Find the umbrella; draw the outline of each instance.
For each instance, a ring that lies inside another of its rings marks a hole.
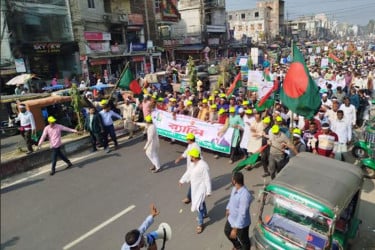
[[[35,74],[23,74],[19,75],[13,78],[6,83],[6,85],[19,85],[24,84],[29,80],[33,78],[37,78],[35,76]]]
[[[248,165],[252,165],[256,163],[257,159],[258,159],[260,154],[264,149],[268,147],[268,143],[260,148],[253,154],[249,156],[249,157],[242,161],[238,163],[238,165],[234,168],[232,172],[234,173],[238,172]]]

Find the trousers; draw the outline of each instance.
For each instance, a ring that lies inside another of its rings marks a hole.
[[[69,165],[71,164],[70,160],[62,153],[60,147],[56,148],[52,148],[52,166],[51,171],[54,172],[55,172],[55,169],[58,155],[64,162],[65,162]]]
[[[249,236],[249,229],[250,225],[246,227],[239,229],[237,229],[237,237],[236,239],[232,239],[231,240],[230,235],[232,228],[232,227],[228,221],[227,221],[225,225],[224,232],[226,236],[232,243],[235,249],[244,250],[250,250],[251,244],[251,242]]]

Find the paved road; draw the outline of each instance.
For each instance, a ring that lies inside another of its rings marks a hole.
[[[160,222],[168,222],[173,230],[173,239],[166,244],[166,249],[196,249],[203,250],[232,249],[223,233],[225,208],[230,192],[229,188],[231,167],[227,158],[214,159],[207,151],[203,153],[210,166],[213,189],[213,194],[208,200],[209,219],[205,221],[207,226],[201,235],[195,235],[196,215],[190,211],[190,206],[181,203],[188,187],[178,188],[178,180],[185,170],[184,162],[175,167],[174,160],[183,152],[185,145],[171,144],[161,139],[161,158],[164,170],[157,174],[149,173],[150,164],[143,152],[144,141],[137,139],[123,143],[120,149],[108,155],[102,151],[92,154],[82,152],[73,158],[74,168],[64,171],[62,164],[58,173],[53,177],[48,176],[49,165],[2,182],[1,199],[1,249],[41,249],[119,249],[123,242],[125,233],[131,229],[137,228],[149,212],[149,203],[154,202],[161,212],[151,229],[156,229]],[[364,231],[363,246],[373,244],[375,224],[373,213],[375,200],[374,182],[366,180],[363,196],[367,199],[361,203],[361,213],[365,220],[363,225]],[[245,183],[257,197],[266,180],[260,177],[263,169],[259,168],[245,173]],[[255,200],[251,207],[251,214],[254,222],[259,203]]]

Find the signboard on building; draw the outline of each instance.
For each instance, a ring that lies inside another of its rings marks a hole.
[[[89,42],[85,45],[86,47],[86,53],[89,54],[95,52],[109,52],[110,50],[110,45],[109,41],[104,41],[102,42]]]
[[[226,26],[224,25],[207,25],[206,27],[206,31],[210,33],[225,33],[226,31]]]
[[[61,43],[34,43],[33,46],[34,51],[37,53],[45,54],[49,54],[60,53],[61,51]]]
[[[25,63],[23,58],[17,58],[19,59],[15,59],[15,65],[17,74],[18,73],[22,73],[26,72],[26,68]]]
[[[220,39],[218,38],[209,38],[208,41],[208,45],[219,45],[220,43]]]
[[[162,0],[160,6],[161,18],[163,21],[178,22],[181,18],[181,16],[178,10],[177,5],[177,0]]]
[[[88,41],[110,41],[111,39],[111,34],[106,32],[84,32],[84,38]]]
[[[144,25],[143,15],[139,14],[129,14],[128,17],[128,25],[129,25],[132,26],[130,25],[140,26]]]
[[[90,59],[89,61],[91,65],[104,65],[111,64],[111,60],[109,59]]]

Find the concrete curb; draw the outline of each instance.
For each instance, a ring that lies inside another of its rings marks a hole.
[[[51,162],[51,154],[52,150],[49,148],[44,148],[29,155],[21,155],[12,159],[1,162],[0,173],[0,179],[2,180],[9,177],[14,175],[20,173],[36,168],[40,167]],[[86,135],[76,139],[65,141],[63,139],[63,144],[61,148],[64,154],[69,155],[85,150],[91,147],[90,136]],[[127,135],[128,133],[125,129],[116,129],[116,133],[117,139]],[[136,133],[141,130],[139,128],[133,131]]]

